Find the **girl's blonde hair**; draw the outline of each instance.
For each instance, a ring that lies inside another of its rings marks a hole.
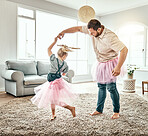
[[[57,53],[57,54],[59,57],[63,57],[64,55],[68,55],[68,54],[64,48],[60,48]]]

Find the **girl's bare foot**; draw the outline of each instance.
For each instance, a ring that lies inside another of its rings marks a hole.
[[[76,118],[75,107],[72,107],[71,110],[70,110],[74,118],[75,116]]]
[[[56,115],[52,115],[51,120],[50,118],[51,121],[55,119],[56,117]]]
[[[119,113],[114,113],[112,117],[110,118],[113,119],[118,119],[120,115]]]
[[[69,109],[71,112],[74,118],[75,117],[76,117],[75,109],[76,108],[68,105],[67,105],[65,106],[64,107],[64,108]]]
[[[92,113],[89,114],[92,116],[100,114],[103,114],[100,112],[96,111]]]

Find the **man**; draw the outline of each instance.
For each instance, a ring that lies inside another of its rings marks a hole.
[[[95,111],[89,115],[95,115],[102,114],[103,112],[104,104],[106,96],[106,87],[110,94],[113,104],[114,110],[113,108],[114,113],[111,118],[114,119],[120,118],[119,117],[120,106],[119,99],[119,95],[118,91],[116,87],[116,76],[120,75],[121,68],[126,58],[128,50],[126,46],[118,39],[117,35],[108,29],[103,26],[98,20],[94,19],[90,20],[87,26],[82,26],[72,27],[68,29],[62,31],[58,36],[61,40],[63,37],[65,33],[71,33],[80,32],[91,35],[92,36],[93,46],[94,50],[96,54],[96,57],[98,61],[95,72],[99,90],[98,93],[98,99],[96,111]],[[120,50],[120,56],[118,60],[118,54]]]

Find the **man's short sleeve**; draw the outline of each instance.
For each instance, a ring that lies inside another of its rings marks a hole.
[[[119,39],[117,35],[113,33],[111,33],[109,37],[109,42],[110,48],[114,50],[116,52],[118,52],[122,50],[125,46]]]
[[[82,32],[86,34],[89,34],[89,30],[88,32],[87,26],[82,26]]]

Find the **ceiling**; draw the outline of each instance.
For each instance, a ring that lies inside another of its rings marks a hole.
[[[148,5],[148,0],[46,0],[46,1],[60,5],[71,8],[78,10],[79,10],[79,8],[87,4],[88,5],[94,8],[95,11],[97,16],[101,16],[113,13],[115,13],[126,10],[133,8],[139,7],[141,6]]]

